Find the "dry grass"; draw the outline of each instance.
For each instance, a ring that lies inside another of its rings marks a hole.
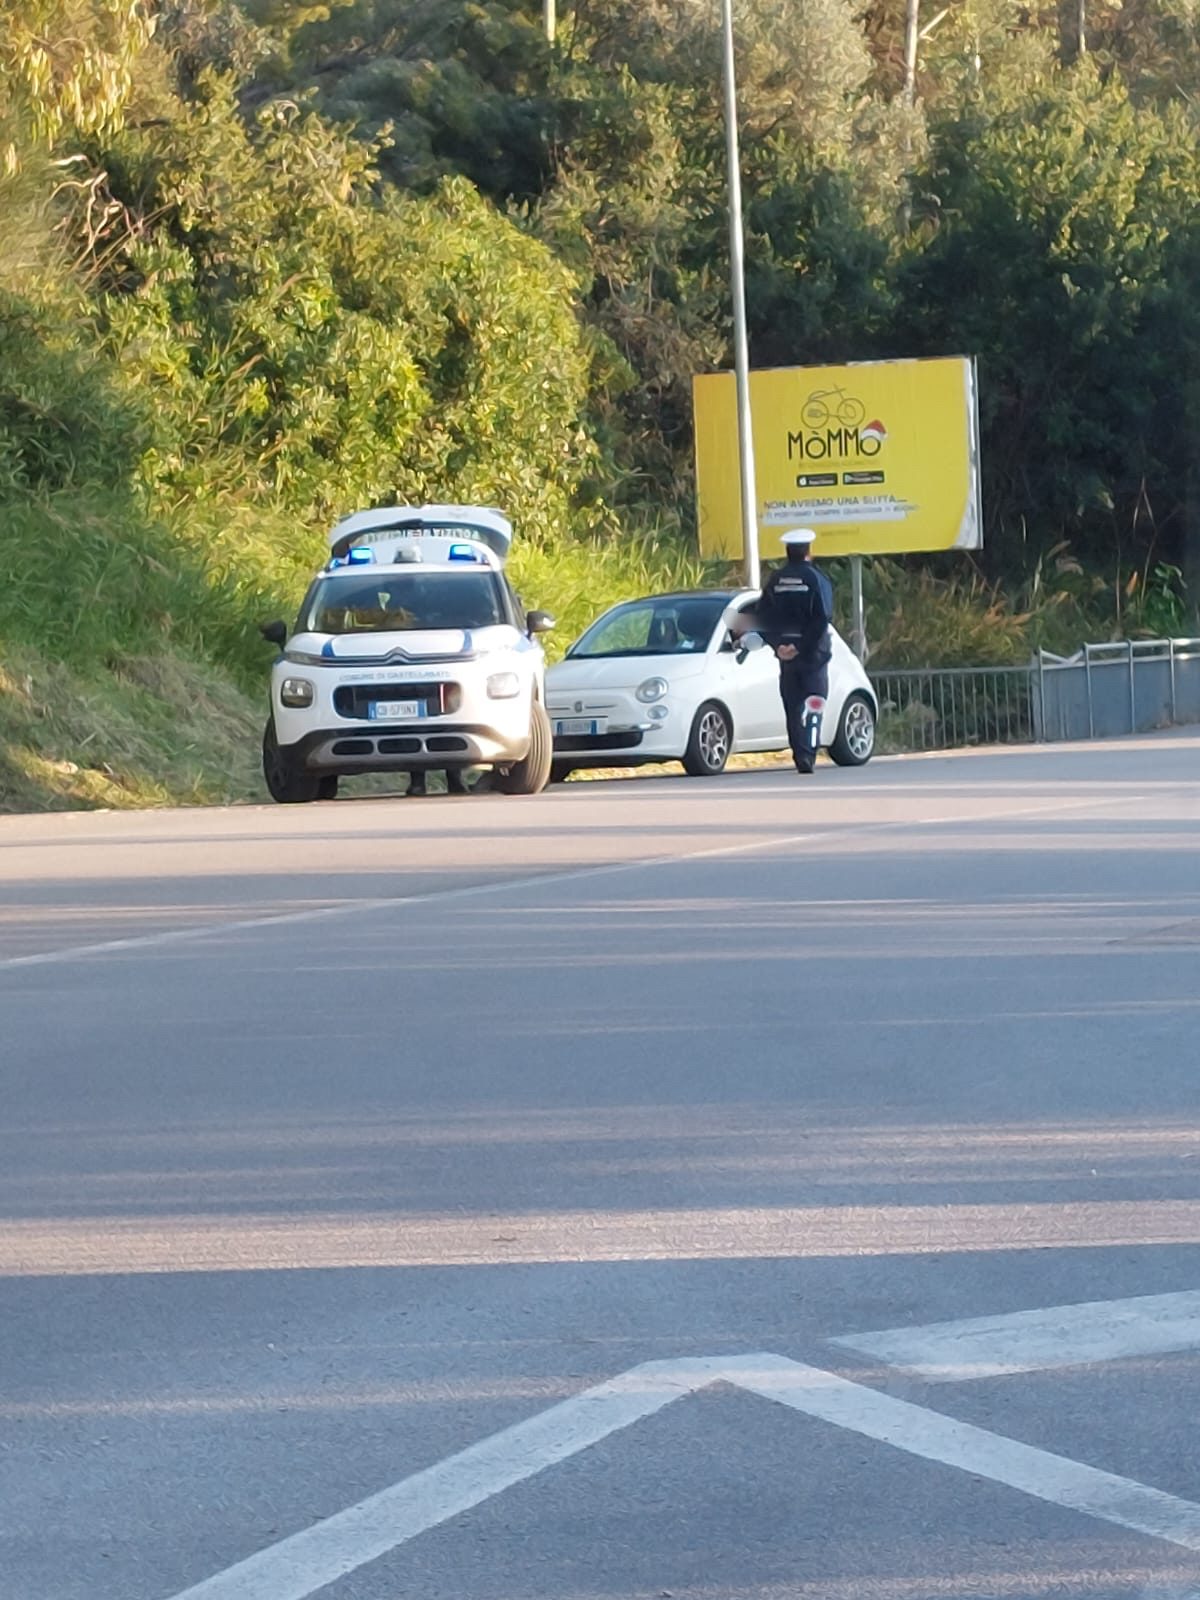
[[[24,647],[3,649],[0,673],[0,811],[114,808],[220,803],[262,796],[257,759],[261,720],[253,703],[216,669],[165,650],[159,655],[131,657],[109,672],[90,673],[62,665]]]

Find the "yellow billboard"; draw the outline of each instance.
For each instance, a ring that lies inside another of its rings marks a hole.
[[[778,558],[780,531],[796,525],[817,530],[816,553],[826,557],[976,548],[981,544],[976,373],[971,357],[854,363],[846,366],[766,369],[750,372],[750,387],[760,553]],[[702,555],[739,557],[742,552],[741,512],[735,376],[727,371],[693,378],[699,537]]]

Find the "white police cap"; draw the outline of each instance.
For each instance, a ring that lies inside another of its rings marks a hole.
[[[817,537],[815,530],[800,527],[787,530],[781,535],[781,543],[786,546],[798,545],[803,546],[811,545]]]

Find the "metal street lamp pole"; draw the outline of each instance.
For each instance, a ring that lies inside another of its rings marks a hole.
[[[548,42],[553,43],[555,39],[556,29],[556,0],[543,0],[544,24],[545,34]]]
[[[723,60],[731,276],[740,475],[743,560],[746,587],[760,587],[760,571],[756,484],[749,386],[749,368],[744,279],[744,248],[736,92],[732,0],[722,0]]]

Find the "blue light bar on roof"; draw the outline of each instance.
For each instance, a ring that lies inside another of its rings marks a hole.
[[[369,546],[353,546],[348,552],[348,560],[351,565],[371,564],[374,560],[374,552]]]
[[[448,552],[448,559],[452,561],[468,561],[475,562],[480,559],[479,553],[473,545],[460,543],[451,545]]]

